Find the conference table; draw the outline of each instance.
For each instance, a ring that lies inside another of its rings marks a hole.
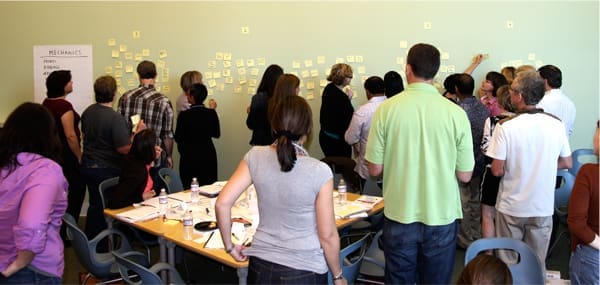
[[[173,220],[166,220],[162,217],[158,217],[149,220],[132,223],[126,223],[136,228],[149,233],[158,237],[160,257],[160,261],[175,265],[175,246],[179,246],[228,266],[236,269],[238,278],[239,284],[246,284],[248,265],[248,261],[238,262],[221,248],[205,248],[204,244],[197,241],[201,234],[195,231],[193,240],[187,240],[183,239],[183,223]],[[355,223],[364,219],[364,217],[357,217],[353,218],[336,219],[336,225],[338,229],[343,229]],[[116,216],[120,213],[133,209],[133,205],[119,209],[105,209],[104,212],[108,218],[123,221]],[[384,207],[384,201],[375,204],[371,210],[367,211],[368,216],[375,214],[382,211]],[[349,202],[358,199],[361,195],[353,193],[347,193],[347,198]],[[166,274],[161,276],[166,280]],[[112,225],[109,220],[109,227]]]

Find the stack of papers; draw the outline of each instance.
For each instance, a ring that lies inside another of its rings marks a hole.
[[[219,194],[223,187],[223,186],[212,184],[213,185],[208,185],[200,186],[199,189],[199,193],[204,196],[211,197],[215,197]]]
[[[383,200],[382,197],[366,195],[362,195],[357,199],[353,201],[347,201],[345,204],[341,205],[334,201],[334,211],[337,218],[342,218],[342,219],[358,217],[367,217],[367,212],[371,210],[375,205]]]
[[[147,220],[155,218],[159,216],[159,211],[157,207],[149,206],[141,206],[139,207],[125,211],[116,215],[118,219],[120,219],[126,222],[133,223]]]

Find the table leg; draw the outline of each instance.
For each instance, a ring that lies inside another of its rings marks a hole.
[[[237,268],[238,281],[240,285],[246,285],[247,283],[248,268],[246,267],[242,268]]]
[[[159,250],[160,258],[160,262],[167,262],[167,252],[166,254],[167,249],[166,248],[167,242],[165,238],[161,236],[158,236]],[[168,272],[166,271],[162,271],[161,274],[161,278],[166,284],[168,280]]]

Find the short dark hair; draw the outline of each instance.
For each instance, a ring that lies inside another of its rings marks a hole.
[[[544,80],[537,72],[533,71],[527,71],[518,73],[515,79],[512,84],[515,91],[520,92],[526,105],[535,105],[541,100],[544,95],[545,91],[545,84]]]
[[[281,171],[286,172],[291,171],[297,158],[295,146],[291,143],[298,140],[305,135],[310,135],[312,128],[312,111],[305,99],[299,96],[287,96],[278,101],[272,110],[273,112],[270,118],[270,123],[276,137],[277,153],[278,161],[281,167]]]
[[[509,84],[505,76],[498,72],[494,71],[491,71],[486,74],[486,80],[490,81],[493,85],[492,96],[496,97],[497,89],[501,86]]]
[[[562,85],[562,74],[561,70],[557,67],[553,65],[544,65],[538,69],[538,71],[540,75],[543,79],[547,80],[548,84],[552,89],[556,89],[561,87]]]
[[[70,82],[72,78],[70,70],[57,70],[50,73],[46,79],[47,97],[50,98],[56,98],[65,95],[65,86]]]
[[[10,113],[0,133],[0,169],[4,168],[8,169],[7,175],[16,169],[20,165],[17,159],[18,154],[24,152],[34,153],[58,162],[60,162],[62,147],[59,139],[54,117],[46,107],[36,103],[27,102],[20,105]]]
[[[408,53],[407,58],[407,64],[411,66],[411,69],[414,75],[428,80],[434,78],[439,68],[440,64],[440,53],[438,49],[432,45],[423,43],[419,43],[411,47]]]
[[[389,71],[384,75],[385,93],[384,91],[386,98],[390,98],[404,90],[404,86],[402,77],[398,72],[394,71]]]
[[[144,129],[135,135],[130,149],[129,154],[130,159],[137,160],[144,162],[145,164],[149,164],[155,160],[155,147],[157,143],[157,137],[155,131],[151,129]]]
[[[146,60],[145,60],[141,62],[140,62],[137,67],[137,72],[138,74],[140,79],[152,79],[156,78],[157,74],[156,67],[154,63],[150,61]]]
[[[457,76],[458,76],[457,72],[446,77],[443,83],[443,85],[447,93],[453,94],[457,93],[455,89],[457,84]]]
[[[208,93],[207,89],[205,85],[201,83],[197,83],[193,84],[189,91],[191,96],[194,98],[195,104],[196,105],[204,104],[203,103],[207,97]]]
[[[383,94],[385,91],[385,86],[384,81],[381,77],[377,76],[372,76],[366,79],[364,83],[364,88],[370,92],[372,94]]]
[[[97,103],[107,103],[112,101],[115,95],[117,88],[116,80],[112,76],[107,75],[101,76],[97,78],[94,84],[95,99]]]
[[[475,85],[474,80],[472,76],[466,73],[461,73],[456,75],[455,81],[457,90],[462,94],[460,95],[473,95],[474,87]]]

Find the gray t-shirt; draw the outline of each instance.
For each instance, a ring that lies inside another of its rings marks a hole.
[[[244,253],[250,256],[255,256],[268,261],[300,270],[305,270],[321,274],[326,273],[328,269],[318,236],[315,207],[316,199],[322,185],[333,177],[331,170],[326,164],[316,159],[306,156],[297,156],[297,160],[291,172],[281,172],[275,149],[269,146],[255,146],[246,154],[244,158],[248,165],[253,182],[256,189],[260,220],[258,227],[251,246]]]
[[[102,167],[110,167],[120,169],[123,160],[125,156],[117,152],[117,148],[127,145],[131,143],[131,130],[127,122],[123,116],[109,107],[98,104],[93,104],[86,109],[83,113],[81,119],[83,138],[83,158],[92,160],[97,163]]]

